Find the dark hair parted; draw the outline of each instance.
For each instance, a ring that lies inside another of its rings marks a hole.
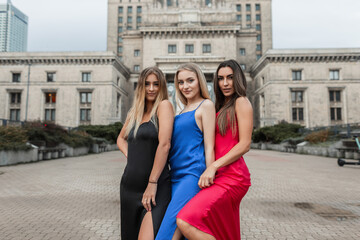
[[[217,118],[217,122],[221,136],[225,136],[228,125],[228,120],[230,121],[230,125],[232,130],[232,135],[235,136],[237,127],[236,125],[235,106],[236,99],[239,97],[246,97],[246,92],[247,84],[246,79],[241,67],[237,61],[233,60],[226,60],[219,65],[216,71],[214,78],[214,90],[216,98],[215,105],[216,111],[219,112]],[[220,88],[219,84],[219,80],[218,73],[220,69],[226,67],[230,67],[233,71],[233,84],[234,92],[230,99],[226,99]]]

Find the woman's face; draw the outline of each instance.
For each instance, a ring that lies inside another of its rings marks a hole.
[[[160,89],[160,83],[156,76],[153,74],[151,74],[146,78],[145,83],[145,94],[146,92],[145,99],[148,101],[154,102],[156,99]]]
[[[178,84],[180,92],[184,95],[186,99],[191,99],[200,95],[200,92],[199,81],[196,74],[193,72],[186,70],[181,70],[178,74]]]
[[[230,97],[235,92],[233,84],[233,72],[232,68],[228,67],[222,67],[224,68],[220,68],[218,72],[218,83],[221,91],[225,97],[226,98]]]

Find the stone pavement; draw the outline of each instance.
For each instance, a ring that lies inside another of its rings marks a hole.
[[[120,239],[119,218],[119,183],[126,161],[118,151],[80,157],[60,159],[0,168],[0,240],[7,240],[80,239],[100,240],[105,239]],[[242,239],[345,239],[360,239],[360,167],[354,166],[337,167],[336,159],[268,151],[253,150],[244,156],[252,174],[252,186],[241,203],[241,221]]]

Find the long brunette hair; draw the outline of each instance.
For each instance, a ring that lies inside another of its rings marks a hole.
[[[228,124],[228,120],[230,121],[230,125],[232,130],[232,135],[235,136],[236,134],[236,127],[235,104],[237,97],[246,97],[246,92],[247,84],[246,79],[241,67],[237,61],[233,60],[226,60],[219,65],[216,71],[214,78],[214,90],[216,98],[215,104],[216,112],[220,111],[217,117],[217,122],[221,136],[225,136]],[[225,97],[220,88],[219,85],[218,73],[220,69],[225,67],[230,67],[233,71],[233,84],[234,92],[229,101],[225,103]]]
[[[159,81],[159,87],[160,89],[155,101],[152,109],[150,114],[150,118],[153,123],[157,128],[157,117],[154,116],[159,105],[162,100],[168,99],[168,95],[165,77],[162,71],[158,67],[154,66],[155,67],[149,67],[144,69],[140,74],[135,92],[135,95],[132,106],[128,114],[129,123],[125,132],[125,137],[127,137],[134,126],[134,135],[135,137],[141,122],[144,114],[146,110],[145,97],[146,96],[145,89],[145,81],[149,75],[154,74]]]

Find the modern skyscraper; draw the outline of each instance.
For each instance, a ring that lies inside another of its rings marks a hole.
[[[8,0],[7,4],[1,4],[0,7],[0,52],[22,52],[27,50],[28,21],[28,17],[23,13],[15,7],[12,4],[10,0]]]

